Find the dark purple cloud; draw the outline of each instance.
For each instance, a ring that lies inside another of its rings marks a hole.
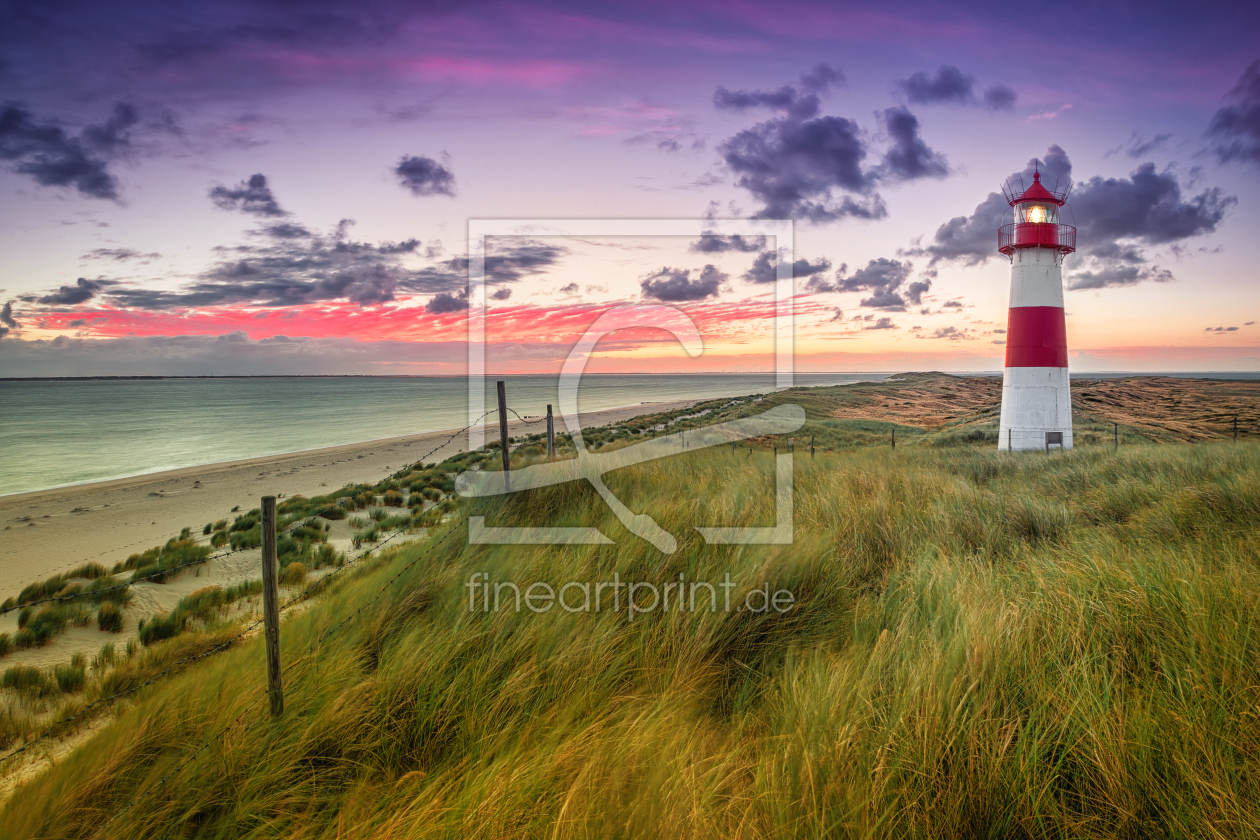
[[[777,281],[777,260],[775,252],[767,251],[760,254],[750,269],[742,277],[747,281],[758,284],[773,283]],[[792,274],[794,278],[809,278],[831,269],[831,262],[825,258],[820,258],[817,262],[811,263],[804,257],[792,263]]]
[[[1127,142],[1111,149],[1103,154],[1103,159],[1107,159],[1122,151],[1128,156],[1135,159],[1139,159],[1147,156],[1153,152],[1166,147],[1168,142],[1172,138],[1172,133],[1163,133],[1157,134],[1148,140],[1134,131]]]
[[[425,305],[425,311],[431,314],[444,314],[466,310],[469,306],[465,289],[463,292],[456,294],[444,292],[436,295]]]
[[[368,306],[393,300],[398,293],[436,292],[460,286],[467,280],[442,282],[441,288],[431,288],[419,271],[408,268],[403,259],[416,257],[420,243],[415,239],[398,242],[365,243],[352,240],[347,234],[352,221],[343,219],[330,234],[288,239],[269,238],[261,245],[250,244],[215,248],[225,258],[202,274],[198,281],[174,290],[140,288],[113,284],[96,292],[114,305],[151,309],[206,307],[229,304],[283,307],[333,300],[347,300]],[[63,287],[63,292],[78,294],[75,288]]]
[[[697,272],[693,279],[693,270],[664,267],[641,280],[641,289],[644,298],[667,302],[683,302],[701,300],[716,297],[729,276],[709,263]]]
[[[102,279],[90,280],[83,278],[77,278],[75,286],[62,285],[56,292],[37,298],[35,302],[48,305],[61,305],[70,306],[82,303],[90,299],[103,289],[116,284],[116,282]]]
[[[444,195],[451,197],[455,197],[455,179],[451,170],[432,158],[420,156],[404,156],[392,170],[401,185],[408,189],[413,195],[420,196]]]
[[[1213,149],[1222,162],[1240,161],[1260,166],[1260,59],[1248,67],[1229,96],[1233,103],[1217,111],[1212,119],[1207,132],[1213,143]]]
[[[922,304],[922,295],[930,289],[932,272],[923,279],[906,284],[914,265],[910,262],[879,258],[870,261],[865,267],[849,274],[847,265],[841,265],[832,280],[817,276],[810,278],[805,287],[814,293],[827,293],[869,291],[873,295],[860,301],[862,307],[881,309],[889,311],[905,311],[908,302],[915,305]]]
[[[940,178],[949,174],[949,168],[943,156],[929,148],[919,137],[919,123],[916,117],[906,109],[898,107],[886,109],[882,114],[885,128],[892,142],[882,161],[879,174],[883,180],[896,181],[932,177]]]
[[[280,208],[263,174],[255,174],[232,189],[219,185],[212,188],[209,192],[209,196],[215,205],[223,210],[238,211],[251,215],[276,217],[290,215]]]
[[[982,105],[993,110],[1008,110],[1014,107],[1017,96],[1016,91],[1005,85],[994,85],[984,90],[982,96],[976,96],[976,78],[965,74],[957,66],[943,65],[931,76],[920,70],[896,84],[911,104],[931,104]]]
[[[21,328],[13,315],[13,305],[11,301],[5,303],[0,310],[0,338],[7,336],[10,332]]]
[[[299,224],[284,222],[265,226],[255,233],[279,239],[292,239],[309,237],[313,235],[311,231]]]
[[[485,282],[491,285],[514,283],[524,278],[544,273],[571,252],[565,246],[533,240],[510,241],[498,238],[488,246],[483,263]],[[411,273],[401,284],[402,290],[419,293],[434,293],[467,286],[469,263],[467,257],[454,257]]]
[[[119,182],[108,170],[108,163],[126,152],[130,144],[130,130],[139,121],[134,107],[125,103],[118,103],[105,123],[85,127],[76,138],[57,125],[49,122],[40,123],[32,113],[19,104],[11,103],[0,109],[0,158],[16,173],[30,177],[39,185],[72,187],[84,196],[112,200],[119,198]]]
[[[1150,244],[1164,244],[1214,232],[1223,220],[1228,209],[1237,202],[1236,198],[1226,195],[1218,188],[1207,189],[1195,196],[1184,199],[1176,176],[1172,171],[1157,172],[1154,163],[1145,163],[1132,172],[1128,178],[1103,178],[1096,176],[1077,186],[1071,196],[1071,203],[1082,240],[1087,245],[1104,246],[1117,240],[1135,240]]]
[[[863,327],[864,330],[872,330],[899,329],[890,317],[881,317],[875,321],[869,326]]]
[[[143,253],[127,248],[98,248],[82,255],[80,259],[108,259],[121,262],[137,259],[147,260],[160,258],[162,254],[155,252]]]
[[[713,98],[716,108],[738,112],[763,107],[779,114],[742,131],[720,144],[718,149],[727,167],[736,177],[736,185],[747,190],[764,206],[753,218],[792,218],[821,223],[851,217],[880,220],[888,211],[875,188],[881,181],[894,182],[941,176],[949,172],[943,158],[920,139],[918,119],[905,108],[887,109],[882,117],[891,144],[879,166],[869,169],[864,165],[869,151],[858,123],[846,118],[822,115],[819,94],[788,85],[773,91],[731,91],[720,87]]]
[[[727,237],[718,235],[705,235],[690,245],[690,250],[694,252],[709,253],[734,252],[755,252],[763,250],[766,246],[766,237],[758,236],[744,237],[738,234]]]

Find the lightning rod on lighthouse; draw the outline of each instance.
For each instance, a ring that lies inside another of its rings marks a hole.
[[[1072,420],[1062,276],[1063,259],[1076,250],[1076,228],[1059,222],[1059,211],[1065,204],[1071,187],[1046,189],[1037,171],[1029,188],[1018,193],[1009,182],[1002,188],[1014,215],[1014,221],[999,228],[999,251],[1010,259],[1012,267],[1006,349],[998,446],[1000,450],[1043,450],[1056,443],[1064,449],[1072,448]]]

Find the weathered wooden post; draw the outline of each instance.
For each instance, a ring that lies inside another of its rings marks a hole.
[[[503,469],[505,490],[510,491],[510,460],[508,430],[507,410],[504,381],[500,380],[497,383],[497,394]]]
[[[1113,423],[1114,445],[1113,447],[1115,451],[1118,451],[1118,423]]]
[[[276,496],[264,496],[261,500],[262,515],[261,526],[262,570],[265,644],[267,664],[268,692],[272,718],[277,717],[283,713],[283,698],[281,677],[278,596],[278,571],[276,527]]]
[[[546,426],[547,452],[549,459],[554,459],[555,455],[555,446],[554,423],[552,404],[547,404]]]
[[[895,437],[895,427],[891,431],[891,448],[894,449],[896,444]]]

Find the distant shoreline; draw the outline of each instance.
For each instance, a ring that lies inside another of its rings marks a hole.
[[[254,380],[279,379],[451,379],[466,378],[467,374],[279,374],[229,375],[125,375],[0,377],[0,383],[11,382],[140,381]],[[1140,372],[1121,371],[1070,372],[1071,379],[1130,377],[1158,377],[1253,380],[1260,377],[1260,371],[1164,371]],[[627,376],[775,376],[774,372],[721,371],[667,372],[630,371],[611,373],[586,373],[583,378]],[[797,376],[894,376],[909,371],[795,371]],[[997,369],[974,371],[938,371],[953,376],[1002,376],[1004,371]],[[485,379],[521,377],[559,376],[558,373],[485,373]]]

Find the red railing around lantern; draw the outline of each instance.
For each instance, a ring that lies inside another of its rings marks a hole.
[[[999,252],[1009,256],[1015,248],[1034,247],[1043,247],[1056,249],[1063,254],[1073,253],[1076,249],[1076,228],[1070,225],[1051,223],[1013,223],[999,227]]]

